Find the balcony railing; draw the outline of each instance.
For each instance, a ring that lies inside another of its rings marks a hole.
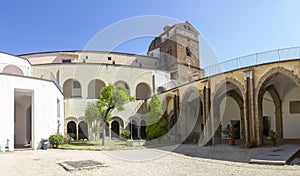
[[[282,61],[299,59],[300,57],[300,47],[292,47],[290,48],[280,49],[263,52],[240,57],[230,60],[217,64],[209,66],[204,68],[204,77],[208,77],[211,76],[225,72],[237,69],[242,68],[258,65],[266,63],[277,62]]]
[[[61,90],[61,87],[56,79],[53,74],[49,71],[44,70],[36,68],[29,67],[25,66],[12,64],[4,63],[0,63],[0,73],[23,76],[28,77],[37,78],[50,81],[53,81],[57,87]]]

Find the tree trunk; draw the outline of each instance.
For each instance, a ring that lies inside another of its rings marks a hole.
[[[108,116],[109,112],[113,110],[114,108],[114,106],[110,107],[106,110],[106,111],[104,115],[103,119],[101,123],[102,123],[102,146],[104,146],[106,142],[105,126],[107,124],[105,124],[107,116]]]
[[[102,146],[104,146],[106,141],[106,133],[105,126],[105,122],[103,119],[101,123],[102,131]]]

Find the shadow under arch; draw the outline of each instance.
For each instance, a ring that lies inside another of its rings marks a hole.
[[[182,93],[180,92],[178,96],[183,97],[180,106],[180,111],[178,119],[176,125],[179,124],[180,128],[180,134],[182,142],[189,143],[198,143],[200,136],[202,135],[204,123],[203,118],[203,96],[198,88],[194,86],[190,86]]]
[[[212,100],[213,100],[212,104],[213,116],[211,125],[213,141],[213,144],[221,143],[222,135],[222,121],[225,114],[226,108],[228,105],[227,101],[229,101],[228,97],[230,97],[237,103],[239,110],[240,121],[238,123],[238,119],[230,118],[230,126],[234,132],[236,134],[232,134],[237,138],[240,138],[245,139],[246,137],[246,131],[249,131],[249,129],[247,130],[244,128],[248,125],[244,124],[246,123],[244,111],[244,89],[240,82],[232,78],[225,78],[225,79],[220,82],[220,83],[216,85],[215,91],[214,91]],[[225,109],[221,109],[221,102],[223,104],[222,108],[224,108]]]
[[[259,80],[256,89],[257,90],[254,96],[254,100],[257,107],[255,110],[255,117],[254,121],[256,122],[254,127],[255,141],[258,146],[261,146],[264,142],[264,135],[266,135],[263,118],[263,112],[264,108],[263,103],[265,93],[268,92],[272,99],[275,110],[275,130],[278,138],[283,138],[284,134],[283,129],[282,100],[284,95],[280,95],[278,89],[281,87],[278,87],[280,81],[280,85],[288,86],[289,83],[291,86],[300,88],[300,81],[299,77],[290,70],[283,67],[277,67],[271,69],[264,74]],[[284,92],[288,92],[290,90],[283,90]],[[285,83],[283,81],[288,81]]]

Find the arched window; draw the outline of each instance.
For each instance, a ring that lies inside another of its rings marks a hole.
[[[68,79],[70,80],[65,81],[63,85],[63,93],[65,97],[66,98],[81,97],[82,95],[82,90],[80,82],[77,82],[79,81],[72,79]]]
[[[103,87],[105,87],[105,83],[103,81],[96,79],[94,80],[93,80],[89,83],[88,88],[88,98],[93,99],[99,99],[100,95],[100,92]]]
[[[189,47],[186,47],[186,56],[190,56],[189,57],[191,56],[191,51]]]
[[[146,83],[139,83],[136,87],[136,98],[137,100],[141,99],[143,100],[149,98],[151,95],[151,91],[150,86]]]
[[[130,94],[130,90],[128,84],[124,81],[120,81],[122,80],[115,82],[115,85],[119,85],[120,84],[124,86],[128,93],[129,96]]]
[[[2,72],[5,73],[19,75],[24,76],[24,74],[22,70],[18,67],[14,65],[9,65],[5,66]]]
[[[73,87],[74,89],[79,88],[81,88],[81,86],[79,82],[77,81],[73,81]]]

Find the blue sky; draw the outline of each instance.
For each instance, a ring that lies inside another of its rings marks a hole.
[[[93,36],[95,36],[98,32],[119,21],[137,16],[150,15],[164,16],[174,18],[183,22],[187,20],[198,29],[211,45],[214,49],[217,55],[222,61],[249,54],[273,49],[300,46],[300,1],[294,0],[254,0],[250,1],[232,0],[223,1],[209,0],[192,0],[178,1],[174,0],[154,1],[143,1],[139,0],[123,1],[96,1],[62,0],[42,1],[35,0],[19,1],[11,0],[9,1],[2,1],[0,7],[0,19],[1,23],[0,32],[0,51],[15,54],[27,53],[45,51],[70,50],[83,49]],[[135,53],[145,53],[152,38],[150,37],[145,37],[123,43],[116,51]]]

